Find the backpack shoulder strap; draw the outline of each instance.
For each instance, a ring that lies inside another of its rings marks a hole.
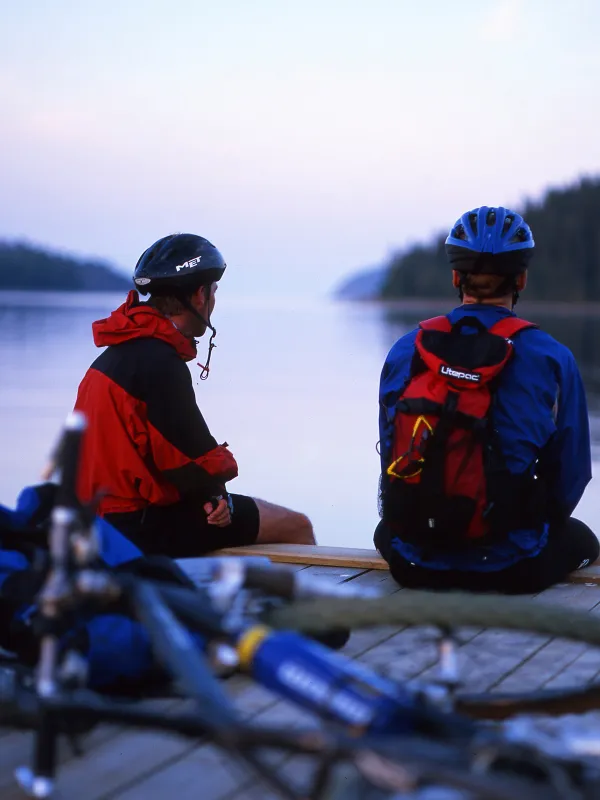
[[[420,322],[418,327],[422,330],[426,330],[437,331],[446,333],[451,331],[452,327],[450,322],[446,316],[440,316]]]
[[[538,325],[516,317],[505,317],[489,328],[489,333],[495,334],[504,338],[511,338],[522,331],[528,329],[534,329],[539,327]]]

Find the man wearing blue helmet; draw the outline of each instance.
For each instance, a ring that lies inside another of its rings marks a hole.
[[[462,215],[446,238],[446,251],[452,270],[452,282],[463,304],[446,315],[422,322],[418,329],[402,337],[391,349],[382,371],[380,387],[381,519],[373,539],[398,582],[407,587],[524,593],[539,592],[599,558],[599,541],[586,525],[571,516],[591,478],[590,438],[586,399],[580,374],[571,352],[543,331],[516,316],[513,309],[527,282],[527,269],[535,248],[532,232],[521,216],[506,208],[480,207]]]
[[[264,501],[228,493],[227,484],[239,474],[237,464],[227,445],[215,441],[196,403],[192,377],[186,363],[196,359],[196,338],[211,330],[209,353],[200,377],[207,377],[215,330],[211,322],[217,284],[227,267],[221,254],[208,240],[192,234],[177,234],[161,238],[142,254],[134,271],[134,285],[125,303],[107,318],[93,323],[95,345],[106,348],[90,367],[79,387],[76,408],[85,413],[88,422],[78,489],[82,502],[97,501],[97,513],[108,520],[147,554],[163,554],[174,558],[195,556],[215,549],[259,543],[285,542],[315,544],[311,525],[306,516]],[[141,302],[138,293],[151,296],[147,302]]]

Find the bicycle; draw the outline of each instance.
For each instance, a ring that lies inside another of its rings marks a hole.
[[[39,596],[41,641],[38,670],[32,685],[20,679],[18,671],[6,666],[0,674],[0,707],[3,723],[34,731],[35,743],[32,768],[19,770],[17,779],[31,797],[48,797],[54,786],[57,738],[74,720],[80,728],[91,722],[106,721],[175,732],[195,738],[206,737],[245,763],[284,797],[336,797],[336,778],[330,776],[340,762],[348,762],[359,772],[358,785],[366,780],[376,793],[402,791],[442,781],[488,798],[587,797],[588,787],[600,788],[594,765],[569,756],[557,767],[554,755],[507,738],[459,715],[436,707],[428,699],[377,675],[295,633],[273,631],[257,621],[255,592],[259,592],[261,617],[284,618],[294,607],[278,607],[274,595],[288,600],[320,591],[317,581],[309,590],[307,582],[286,570],[235,559],[218,562],[219,580],[208,580],[204,589],[193,589],[111,572],[94,566],[96,548],[91,530],[82,529],[74,486],[84,421],[75,415],[68,422],[61,450],[62,473],[56,506],[53,510],[50,541],[50,567]],[[149,631],[156,656],[175,681],[180,692],[196,702],[192,713],[163,715],[84,689],[85,669],[74,651],[60,652],[63,617],[70,608],[84,604],[99,610],[126,604]],[[246,724],[230,701],[214,670],[237,661],[255,680],[280,695],[316,713],[328,724],[321,730],[270,729]],[[309,793],[287,785],[261,755],[265,748],[311,755],[318,763]],[[204,653],[189,632],[201,633],[206,645]],[[347,604],[353,595],[349,587],[338,589]],[[361,602],[380,603],[375,597]]]

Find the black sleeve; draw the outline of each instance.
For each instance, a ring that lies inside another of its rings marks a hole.
[[[226,446],[218,444],[211,434],[197,405],[190,371],[184,361],[169,347],[167,352],[163,351],[160,358],[152,359],[145,375],[144,399],[147,405],[147,419],[154,462],[165,478],[174,484],[182,494],[199,494],[205,498],[223,493],[226,482],[237,476],[237,465],[233,456]]]

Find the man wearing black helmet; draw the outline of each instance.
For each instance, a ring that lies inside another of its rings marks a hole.
[[[480,207],[461,216],[445,241],[453,282],[463,304],[446,316],[428,320],[394,344],[383,367],[380,387],[381,519],[373,540],[399,583],[408,587],[525,593],[540,591],[599,558],[599,542],[587,526],[571,517],[591,477],[590,435],[585,392],[575,360],[568,349],[530,323],[516,317],[513,309],[527,282],[527,269],[535,247],[531,230],[522,217],[506,208]]]
[[[163,237],[144,252],[135,267],[134,282],[139,292],[151,298],[141,303],[137,291],[130,292],[125,303],[107,318],[93,323],[94,343],[106,348],[89,369],[79,387],[76,408],[86,414],[88,424],[78,491],[83,502],[98,500],[98,512],[148,554],[164,554],[175,558],[193,556],[224,547],[277,542],[315,544],[311,525],[306,516],[258,499],[228,493],[225,485],[239,474],[236,462],[226,444],[218,444],[210,432],[195,401],[192,378],[186,362],[196,358],[196,339],[210,329],[209,353],[200,377],[207,378],[215,330],[211,322],[217,284],[227,266],[219,251],[205,239],[189,233]]]

